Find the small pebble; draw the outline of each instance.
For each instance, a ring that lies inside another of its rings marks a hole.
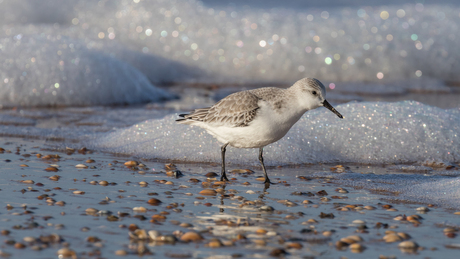
[[[71,250],[71,249],[64,247],[66,248],[62,248],[57,251],[57,253],[60,259],[61,258],[76,258],[76,254],[75,251]]]
[[[293,243],[288,243],[286,244],[286,248],[291,249],[301,249],[303,248],[302,244],[301,244],[297,242],[291,242]]]
[[[352,224],[359,225],[364,225],[365,223],[365,221],[359,219],[357,220],[352,221]]]
[[[49,167],[44,170],[46,171],[55,172],[59,171],[58,168],[54,167]]]
[[[348,238],[353,240],[357,242],[361,242],[363,241],[362,237],[361,237],[357,235],[351,235],[346,238]]]
[[[60,206],[65,206],[66,203],[63,201],[58,201],[54,204]]]
[[[346,189],[342,188],[337,188],[336,191],[340,193],[348,193],[348,191]]]
[[[355,243],[350,245],[350,250],[354,253],[360,253],[364,250],[364,246],[358,243]]]
[[[211,240],[210,241],[207,245],[209,247],[214,248],[218,248],[223,246],[222,242],[218,239],[215,238]]]
[[[456,237],[456,233],[450,232],[446,233],[444,233],[445,236],[451,238],[455,238]]]
[[[404,241],[398,244],[399,249],[400,248],[413,249],[418,247],[418,244],[412,241]]]
[[[390,243],[395,242],[402,241],[402,238],[396,234],[388,234],[384,236],[383,239],[385,242]]]
[[[194,226],[193,225],[189,223],[182,223],[178,226],[186,228],[190,228]]]
[[[124,165],[130,167],[136,166],[139,164],[135,161],[128,161],[124,163]]]
[[[350,245],[351,244],[357,243],[357,241],[353,239],[348,237],[343,237],[345,238],[341,238],[340,241],[342,242]]]
[[[283,255],[286,255],[287,253],[284,249],[278,248],[274,249],[268,254],[271,256],[275,257],[279,257]]]
[[[332,231],[325,231],[321,234],[326,237],[330,237],[333,233]]]
[[[161,233],[159,231],[155,230],[152,230],[148,231],[148,236],[153,240],[159,240],[159,239],[161,235]]]
[[[14,245],[15,248],[18,249],[22,249],[27,248],[25,247],[27,246],[22,243],[16,242]]]
[[[201,235],[196,232],[188,232],[184,234],[180,237],[181,242],[182,241],[187,242],[195,242],[200,241],[204,239]]]
[[[259,210],[264,211],[274,211],[275,209],[273,207],[266,205],[262,206],[259,208]]]
[[[203,195],[212,196],[217,194],[217,192],[215,190],[211,189],[205,189],[199,192],[199,194]]]
[[[115,253],[115,255],[122,256],[126,256],[128,253],[124,250],[116,250]]]
[[[84,164],[78,164],[74,167],[81,169],[85,169],[89,167],[88,166]]]
[[[395,217],[394,220],[398,221],[407,220],[407,218],[405,216],[399,215]]]
[[[163,221],[167,219],[167,217],[163,215],[157,214],[153,215],[152,214],[152,219],[156,221]]]
[[[134,206],[133,211],[137,212],[142,213],[146,212],[148,210],[144,207],[135,207]]]
[[[341,250],[349,246],[349,243],[348,243],[341,241],[337,241],[335,244],[336,248],[340,250]]]
[[[218,176],[218,174],[214,172],[209,172],[204,175],[209,178],[214,178]]]
[[[37,240],[35,238],[30,236],[27,236],[23,238],[23,241],[29,243],[35,242]]]
[[[235,169],[230,172],[233,174],[254,174],[254,171],[247,169]]]
[[[442,231],[445,233],[450,233],[457,232],[457,230],[453,228],[449,227],[447,228],[446,228]]]
[[[408,233],[401,232],[399,232],[396,234],[404,240],[410,239],[411,238],[410,235],[406,234]]]
[[[162,203],[159,199],[153,198],[152,198],[148,200],[148,203],[151,205],[158,205]]]
[[[102,241],[97,237],[95,236],[90,236],[86,238],[86,241],[90,243],[94,243]]]
[[[100,210],[98,210],[94,208],[88,208],[84,211],[88,214],[95,214]]]
[[[264,229],[257,229],[255,232],[256,234],[261,235],[265,235],[268,231]]]
[[[262,239],[253,239],[252,241],[258,246],[266,246],[266,241]]]
[[[50,176],[49,179],[53,181],[58,181],[60,178],[60,176],[56,175],[52,175],[54,176]]]
[[[149,235],[147,234],[146,230],[142,229],[135,229],[133,233],[135,237],[137,237],[139,239],[144,240],[148,239]]]

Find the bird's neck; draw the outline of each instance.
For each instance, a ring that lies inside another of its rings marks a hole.
[[[305,106],[303,101],[301,97],[301,90],[296,88],[296,85],[294,85],[289,88],[286,89],[284,93],[288,98],[286,99],[290,100],[288,104],[289,108],[294,114],[298,114],[299,117],[303,115],[305,112],[309,110],[309,108]]]

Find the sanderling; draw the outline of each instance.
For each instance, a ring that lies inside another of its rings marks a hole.
[[[188,114],[180,114],[181,119],[175,120],[179,123],[198,126],[203,128],[220,142],[224,143],[221,149],[222,162],[221,181],[228,180],[225,170],[225,152],[228,145],[238,148],[259,148],[259,158],[265,178],[265,184],[270,183],[263,160],[263,147],[281,139],[306,111],[324,106],[341,118],[343,118],[341,114],[326,101],[326,91],[324,86],[319,80],[312,78],[305,78],[298,81],[289,88],[283,89],[272,87],[261,88],[234,93],[224,98],[211,107],[198,109]]]

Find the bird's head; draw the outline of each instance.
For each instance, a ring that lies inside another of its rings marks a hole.
[[[314,78],[304,78],[299,80],[291,87],[295,89],[295,94],[298,95],[297,98],[301,103],[302,107],[303,107],[307,110],[315,109],[321,106],[325,107],[334,113],[340,118],[344,117],[333,107],[327,102],[326,97],[326,90],[323,84],[318,80]]]

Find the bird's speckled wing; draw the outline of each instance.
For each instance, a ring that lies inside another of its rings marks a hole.
[[[261,99],[250,91],[242,91],[230,95],[221,100],[211,107],[198,109],[189,114],[180,115],[188,120],[200,121],[217,126],[240,127],[248,126],[248,125],[254,118],[259,107],[258,102]]]

